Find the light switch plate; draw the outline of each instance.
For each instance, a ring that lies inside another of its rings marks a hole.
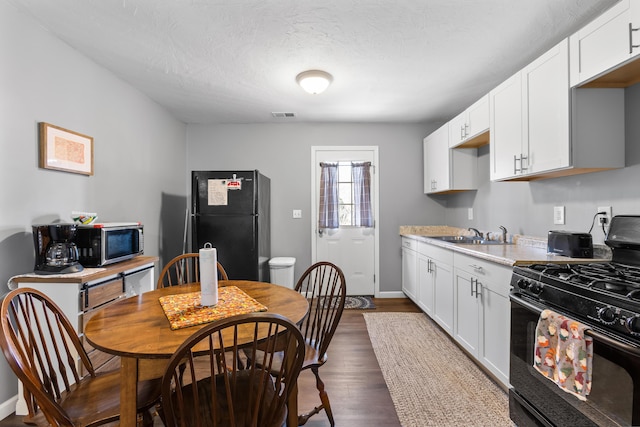
[[[555,206],[554,209],[554,224],[557,225],[564,225],[565,223],[565,207],[563,206]]]
[[[294,209],[293,212],[293,217],[294,219],[298,219],[302,218],[302,210],[298,209]]]

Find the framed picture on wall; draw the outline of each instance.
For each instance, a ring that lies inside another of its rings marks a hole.
[[[39,146],[40,150],[39,167],[43,168],[63,171],[87,175],[93,175],[93,138],[82,134],[43,122],[39,122]]]

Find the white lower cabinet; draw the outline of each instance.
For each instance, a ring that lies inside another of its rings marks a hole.
[[[494,375],[496,379],[507,387],[509,386],[510,303],[509,292],[512,268],[459,252],[403,236],[402,241],[402,290],[410,298],[479,363]]]
[[[453,270],[451,264],[436,261],[434,264],[434,280],[433,284],[434,290],[434,312],[433,319],[445,330],[450,333],[453,333],[454,317],[454,300],[453,277]]]
[[[417,255],[416,250],[418,242],[412,238],[402,237],[402,290],[405,294],[408,297],[417,304],[417,278],[416,274],[417,264]]]
[[[451,250],[435,246],[422,242],[418,242],[418,299],[417,304],[444,329],[451,334],[453,330],[454,310],[453,271],[452,267],[453,259],[453,254]]]
[[[454,253],[455,316],[453,336],[460,345],[476,358],[506,386],[509,386],[509,342],[510,308],[508,293],[510,284],[511,268],[482,260],[464,254]]]
[[[455,268],[454,282],[456,303],[455,312],[455,321],[454,338],[470,353],[477,358],[481,332],[481,326],[478,320],[482,306],[481,295],[482,291],[478,279],[472,275],[462,270]]]
[[[418,292],[419,297],[416,303],[425,313],[431,317],[434,317],[434,284],[435,266],[432,260],[423,254],[418,254],[417,259],[417,282],[419,291]]]

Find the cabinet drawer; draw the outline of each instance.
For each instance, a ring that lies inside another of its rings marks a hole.
[[[512,268],[508,266],[503,265],[484,260],[479,258],[455,252],[454,255],[454,267],[467,272],[478,278],[482,282],[484,286],[488,286],[492,290],[502,295],[507,295],[509,290],[512,273]]]
[[[117,279],[93,286],[90,287],[82,292],[81,306],[83,310],[90,310],[125,295],[124,290],[124,282],[122,278],[117,278]]]
[[[413,250],[417,250],[418,243],[416,240],[405,237],[402,237],[402,247],[408,249]]]
[[[447,249],[422,242],[418,242],[418,246],[417,251],[422,255],[430,258],[434,260],[439,261],[448,265],[453,265],[453,250]]]

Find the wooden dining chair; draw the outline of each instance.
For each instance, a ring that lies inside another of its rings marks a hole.
[[[306,350],[302,370],[310,369],[315,376],[321,404],[308,413],[299,415],[298,425],[304,425],[310,417],[324,409],[332,427],[335,423],[330,404],[329,398],[319,374],[319,368],[327,362],[328,358],[327,351],[340,320],[344,309],[346,294],[346,281],[342,270],[333,263],[322,261],[312,265],[302,274],[294,289],[304,295],[309,302],[309,313],[300,326],[301,331],[305,339]]]
[[[286,419],[287,411],[286,403],[299,375],[304,356],[304,340],[299,329],[288,318],[272,313],[252,313],[227,318],[212,323],[193,334],[179,347],[170,360],[162,380],[162,410],[164,424],[169,427],[200,426],[257,427],[282,426]],[[249,366],[237,362],[245,351],[261,362]],[[285,360],[276,370],[273,365],[275,355],[280,352]],[[257,357],[258,347],[264,350]],[[182,372],[182,365],[186,365],[186,371]]]
[[[0,345],[11,369],[23,384],[29,414],[25,421],[39,425],[66,426],[96,426],[118,421],[120,413],[120,371],[96,373],[79,337],[68,319],[54,302],[41,292],[31,288],[21,288],[10,292],[2,302]],[[143,381],[138,383],[137,408],[146,426],[154,424],[149,412],[160,399],[160,379],[149,381]],[[84,376],[79,375],[83,370],[89,373]]]
[[[158,289],[166,287],[188,283],[200,282],[199,265],[199,253],[187,253],[175,257],[166,264],[159,275],[156,288]],[[218,276],[218,280],[228,280],[227,274],[220,262],[217,262]]]
[[[305,339],[305,355],[302,370],[311,369],[316,379],[316,384],[322,404],[305,414],[298,414],[298,425],[304,425],[310,417],[318,413],[324,408],[331,426],[335,425],[329,399],[324,384],[319,375],[319,368],[325,364],[328,359],[327,350],[341,318],[346,298],[346,282],[342,270],[331,262],[318,262],[309,267],[298,280],[295,289],[307,298],[309,305],[309,312],[300,326],[301,331]],[[254,363],[251,356],[247,355],[248,363]]]

